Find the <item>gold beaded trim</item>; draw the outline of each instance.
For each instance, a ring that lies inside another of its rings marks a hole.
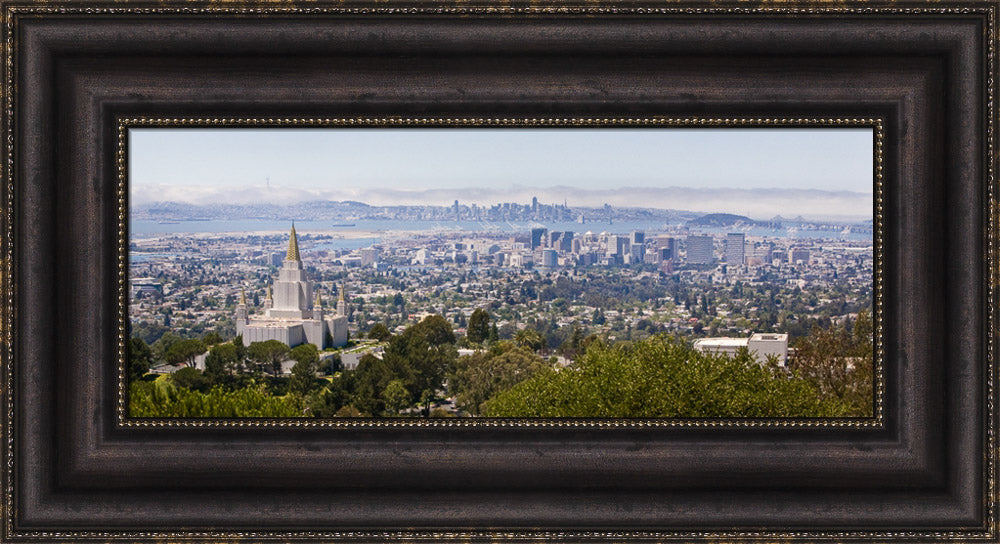
[[[605,1],[599,0],[593,4],[555,1],[549,6],[463,5],[461,0],[453,0],[453,5],[433,0],[424,6],[379,5],[365,0],[359,3],[346,0],[340,6],[320,5],[310,6],[268,5],[264,2],[243,1],[228,5],[187,5],[179,1],[174,2],[166,1],[157,6],[98,5],[82,6],[65,0],[36,6],[27,1],[22,5],[8,5],[6,9],[12,13],[32,15],[168,15],[173,16],[196,15],[250,15],[264,17],[315,15],[448,15],[470,16],[527,15],[592,16],[613,15],[617,16],[710,15],[773,15],[783,16],[840,14],[865,15],[989,15],[990,8],[981,6],[987,2],[973,0],[962,7],[888,6],[844,6],[821,0],[805,0],[815,6],[764,6],[742,7],[738,5],[709,7],[687,6],[663,6],[656,2],[622,6],[608,5]]]
[[[792,427],[881,428],[884,423],[884,353],[883,336],[884,276],[881,262],[884,224],[883,211],[883,164],[884,128],[882,118],[700,117],[527,117],[521,118],[487,117],[452,118],[427,117],[267,118],[237,117],[153,118],[136,117],[119,119],[117,153],[119,221],[118,252],[118,289],[119,297],[117,422],[126,427],[274,427],[337,428],[460,427],[496,428],[501,427],[566,428],[592,429],[681,427],[698,428],[743,427],[747,428]],[[129,128],[171,128],[196,127],[324,127],[333,128],[356,127],[602,127],[609,128],[632,127],[741,127],[768,128],[791,127],[870,127],[874,132],[874,285],[874,409],[872,418],[784,418],[780,419],[720,418],[679,419],[539,418],[344,418],[330,419],[284,418],[225,419],[213,418],[132,418],[127,415],[126,353],[127,277],[128,152],[127,147]]]

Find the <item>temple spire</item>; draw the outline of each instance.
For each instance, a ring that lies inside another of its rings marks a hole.
[[[245,295],[245,291],[241,286],[241,291],[240,304],[246,306],[247,304],[247,300]]]
[[[263,303],[263,308],[266,310],[270,310],[273,306],[274,303],[272,298],[271,287],[269,284],[266,288],[266,294],[265,299]]]
[[[346,285],[342,283],[338,290],[338,300],[336,308],[337,315],[342,316],[347,316],[347,304],[345,298]]]
[[[317,309],[321,309],[322,307],[322,303],[320,294],[319,289],[316,289],[316,295],[314,304],[314,308]]]
[[[297,237],[294,225],[294,221],[291,227],[289,243],[287,254],[285,261],[300,261],[299,248],[298,249]]]

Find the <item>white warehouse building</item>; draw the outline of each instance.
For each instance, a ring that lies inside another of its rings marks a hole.
[[[756,333],[747,338],[720,337],[699,339],[694,342],[694,348],[705,353],[716,353],[734,356],[740,348],[746,348],[754,356],[758,363],[764,364],[769,356],[776,356],[780,366],[786,366],[788,357],[788,334],[782,333]]]

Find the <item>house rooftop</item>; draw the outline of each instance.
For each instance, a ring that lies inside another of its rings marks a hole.
[[[721,348],[730,347],[735,348],[742,347],[746,347],[748,343],[749,338],[716,337],[699,339],[694,342],[694,347],[699,348]]]

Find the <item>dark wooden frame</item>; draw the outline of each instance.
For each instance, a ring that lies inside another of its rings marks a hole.
[[[800,3],[765,9],[721,4],[622,4],[530,6],[406,3],[290,6],[80,2],[43,4],[4,1],[4,298],[3,541],[92,540],[525,540],[804,540],[995,541],[998,537],[996,471],[996,185],[995,172],[996,2],[838,6]],[[118,120],[131,116],[264,118],[372,116],[449,117],[864,117],[884,122],[884,249],[884,416],[878,426],[705,423],[652,427],[621,420],[594,425],[556,422],[522,425],[305,427],[121,425],[116,417],[120,315],[120,205],[116,177]]]

